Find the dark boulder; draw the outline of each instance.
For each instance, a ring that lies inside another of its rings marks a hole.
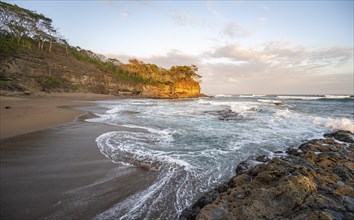
[[[345,131],[339,130],[341,131],[337,131],[330,133],[324,134],[324,137],[329,138],[333,138],[339,141],[345,142],[348,143],[354,143],[353,137],[353,133],[352,135],[349,131]]]

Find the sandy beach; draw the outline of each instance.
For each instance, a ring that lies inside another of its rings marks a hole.
[[[89,94],[81,93],[54,93],[52,94],[48,94],[44,96],[32,97],[14,97],[0,96],[0,138],[4,138],[35,131],[40,130],[69,122],[82,113],[81,111],[69,107],[80,106],[84,106],[93,105],[88,101],[111,99],[117,99],[117,97],[112,95],[104,95],[88,93]]]
[[[108,96],[79,96],[68,93],[65,97],[61,95],[52,95],[48,97],[35,97],[23,98],[1,97],[1,129],[2,137],[8,137],[0,139],[0,198],[1,202],[0,219],[87,219],[92,218],[139,191],[148,187],[156,179],[157,172],[144,170],[113,163],[101,154],[94,139],[103,133],[118,129],[114,126],[84,122],[85,118],[93,116],[87,111],[96,107],[90,102],[81,102],[100,99],[113,99]],[[81,111],[74,109],[68,106],[80,106]],[[9,105],[11,109],[4,109]]]

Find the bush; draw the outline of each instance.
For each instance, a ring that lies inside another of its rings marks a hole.
[[[57,88],[60,88],[62,83],[61,82],[58,78],[51,76],[46,76],[42,78],[41,77],[40,83],[43,89],[43,91],[51,91]]]

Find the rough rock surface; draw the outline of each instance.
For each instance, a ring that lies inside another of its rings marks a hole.
[[[250,168],[248,161],[239,164],[237,175],[219,189],[213,190],[195,203],[193,207],[185,210],[179,219],[349,219],[354,219],[354,150],[352,134],[344,131],[338,131],[325,135],[326,139],[318,139],[309,141],[303,144],[297,149],[287,150],[288,156],[274,158],[269,162],[260,164]],[[258,159],[268,161],[264,156]]]
[[[209,111],[205,112],[207,113],[216,116],[217,116],[218,119],[224,121],[235,120],[239,120],[244,119],[244,117],[238,113],[235,112],[229,109],[230,110],[225,110]]]
[[[199,83],[196,82],[191,80],[182,80],[172,85],[145,85],[143,88],[142,95],[147,97],[166,98],[184,98],[201,97],[206,96],[200,93],[200,87]]]

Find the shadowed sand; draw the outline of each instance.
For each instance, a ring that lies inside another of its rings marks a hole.
[[[33,118],[27,120],[25,124],[35,117],[41,118],[39,111],[43,114],[47,111],[46,115],[55,115],[63,120],[46,122],[34,129],[40,129],[70,120],[78,114],[83,114],[75,120],[70,123],[34,132],[7,138],[0,139],[0,219],[87,219],[92,218],[151,185],[157,176],[156,172],[144,170],[113,163],[101,154],[94,140],[101,134],[120,129],[114,126],[84,122],[84,117],[92,117],[90,113],[85,114],[77,110],[57,109],[56,105],[77,105],[76,98],[69,100],[62,97],[50,97],[50,99],[36,100],[32,103],[27,99],[21,105],[10,99],[5,104],[12,103],[11,111],[19,107],[19,119],[27,107],[29,112],[33,112]],[[16,117],[14,113],[9,113],[6,120],[11,121],[9,116]],[[79,107],[83,109],[97,108],[97,106]],[[43,102],[48,100],[47,107]],[[25,132],[30,130],[20,130]],[[14,129],[15,133],[19,131]]]

